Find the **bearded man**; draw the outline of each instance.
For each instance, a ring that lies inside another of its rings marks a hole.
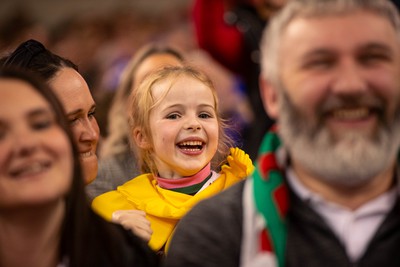
[[[265,136],[252,177],[224,192],[199,204],[180,222],[173,237],[165,263],[169,266],[260,266],[321,267],[356,266],[361,267],[400,266],[400,259],[397,255],[400,245],[399,163],[397,159],[400,146],[400,23],[396,7],[388,0],[296,0],[288,2],[280,12],[272,18],[263,35],[261,46],[262,57],[261,94],[265,109],[276,121],[276,126]]]

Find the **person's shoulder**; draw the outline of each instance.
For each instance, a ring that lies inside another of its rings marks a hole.
[[[184,218],[190,216],[195,216],[193,217],[202,216],[203,213],[212,214],[219,217],[230,216],[232,215],[232,210],[236,210],[241,209],[242,205],[242,199],[244,184],[246,180],[242,180],[219,193],[209,198],[205,199],[201,201],[192,208]]]
[[[238,266],[242,233],[243,213],[242,197],[245,180],[235,184],[214,196],[204,200],[195,205],[178,223],[168,248],[168,252],[165,261],[165,266],[171,267],[198,266],[208,266],[212,267],[225,266]],[[201,253],[192,253],[197,251],[201,251]]]
[[[132,159],[128,155],[122,154],[115,154],[117,155],[108,156],[103,158],[99,160],[99,168],[98,177],[102,178],[106,180],[111,180],[111,183],[115,178],[120,179],[120,176],[124,176],[125,180],[130,179],[138,175],[137,165],[131,162],[128,169],[134,172],[128,177],[130,178],[126,177],[125,173],[128,166],[127,162]]]
[[[242,197],[244,185],[246,180],[242,180],[237,183],[233,185],[221,192],[209,198],[202,201],[202,202],[209,203],[213,203],[217,202],[221,203],[228,204],[232,202],[237,203],[237,201],[241,199]]]
[[[118,247],[114,247],[117,254],[118,252],[119,263],[122,266],[139,266],[154,267],[159,266],[159,258],[154,252],[147,244],[146,242],[134,234],[129,230],[124,229],[121,225],[110,222],[105,222],[108,230],[108,234],[112,236],[114,240],[114,244]]]

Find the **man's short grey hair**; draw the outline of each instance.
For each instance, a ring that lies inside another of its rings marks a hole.
[[[287,4],[270,21],[268,27],[265,28],[261,42],[261,73],[264,78],[276,86],[279,84],[279,77],[280,73],[278,71],[280,62],[279,55],[279,48],[281,45],[282,34],[290,23],[292,21],[297,18],[314,17],[329,15],[338,15],[345,14],[361,10],[365,10],[381,16],[387,19],[393,25],[400,41],[400,24],[398,11],[395,5],[388,0],[289,0]],[[296,44],[293,44],[293,49],[296,49]]]

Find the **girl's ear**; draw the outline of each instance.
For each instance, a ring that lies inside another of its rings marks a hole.
[[[274,119],[277,119],[279,112],[279,97],[275,87],[268,81],[260,76],[259,82],[260,86],[260,92],[264,107],[264,108],[270,117]]]
[[[135,128],[133,131],[133,137],[135,141],[135,142],[138,146],[139,147],[143,149],[149,149],[151,146],[151,144],[149,140],[144,133],[141,128]]]

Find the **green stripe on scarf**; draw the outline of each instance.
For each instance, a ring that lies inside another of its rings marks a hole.
[[[204,185],[212,176],[212,173],[209,173],[211,174],[207,177],[201,182],[200,183],[185,187],[177,188],[173,188],[169,190],[182,193],[189,195],[195,195]]]
[[[285,257],[286,237],[287,233],[285,219],[287,199],[285,187],[283,180],[282,173],[276,163],[275,153],[281,144],[280,140],[274,130],[266,134],[260,149],[260,156],[256,164],[256,169],[253,175],[254,179],[254,192],[256,208],[259,213],[261,213],[266,222],[266,229],[272,239],[272,247],[277,258],[278,266],[283,267],[285,263]]]

